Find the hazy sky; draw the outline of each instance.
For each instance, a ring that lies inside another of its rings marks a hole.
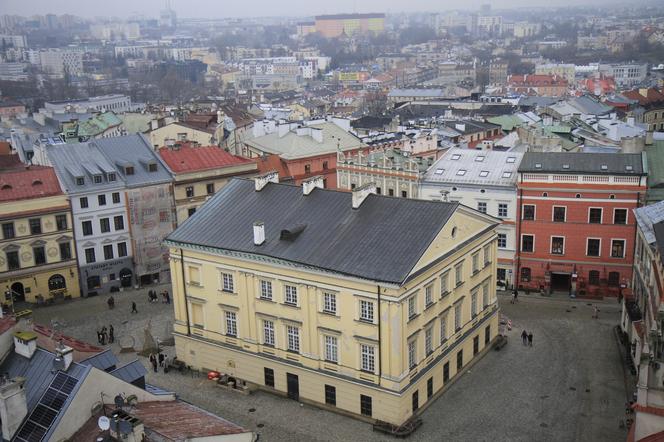
[[[247,16],[299,16],[347,12],[361,12],[440,11],[448,9],[477,8],[483,3],[490,3],[494,9],[519,6],[552,6],[577,5],[581,2],[573,0],[466,0],[462,2],[455,0],[363,0],[186,0],[170,0],[179,17],[202,17],[217,18]],[[165,0],[0,0],[0,13],[24,15],[25,16],[50,13],[60,14],[67,13],[84,17],[107,16],[125,17],[138,14],[156,17],[165,4]],[[598,4],[602,0],[587,0],[582,3]]]

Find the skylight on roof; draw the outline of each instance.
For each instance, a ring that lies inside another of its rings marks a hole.
[[[631,171],[633,170],[633,166],[629,165],[626,165],[625,168],[627,171]]]
[[[563,164],[562,167],[564,169],[569,169],[570,167],[570,165],[568,164]]]
[[[461,155],[459,154],[453,154],[451,158],[451,160],[459,160],[461,157]]]
[[[606,165],[601,165],[601,169],[604,170],[608,170],[608,166]]]
[[[480,155],[475,158],[476,163],[477,162],[483,162],[485,158],[485,156],[484,155]]]
[[[502,177],[505,178],[510,178],[512,174],[512,172],[503,172]]]
[[[445,170],[441,168],[437,168],[439,169],[436,169],[435,174],[438,175],[442,175],[444,171]]]
[[[479,173],[480,178],[481,177],[487,177],[489,175],[489,171],[484,170]]]
[[[457,171],[456,175],[461,176],[465,175],[466,174],[466,170],[465,169],[461,169]]]
[[[516,159],[516,157],[511,156],[506,159],[506,163],[515,163]]]
[[[536,163],[535,166],[536,169],[540,169],[542,168],[542,164],[540,163]]]

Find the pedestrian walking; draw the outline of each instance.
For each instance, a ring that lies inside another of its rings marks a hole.
[[[102,344],[102,334],[100,329],[97,329],[96,334],[97,332],[97,337],[99,345],[100,344]]]
[[[160,352],[159,354],[158,352],[158,362],[160,367],[163,367],[164,363],[164,354]]]
[[[158,366],[157,357],[153,354],[155,353],[150,353],[149,358],[149,360],[153,368],[153,371],[156,373],[158,370]]]
[[[163,365],[164,373],[168,373],[170,361],[167,355],[165,355]]]
[[[594,319],[598,319],[599,315],[599,309],[596,305],[594,306],[593,307],[593,317]]]
[[[529,332],[528,335],[528,344],[531,348],[533,344],[533,336],[532,332]]]
[[[106,345],[106,343],[108,339],[107,329],[106,326],[103,326],[101,330],[101,345]]]
[[[114,342],[114,328],[112,324],[109,325],[108,334],[108,343],[110,344]]]
[[[138,313],[137,311],[137,307],[135,302],[132,302],[132,307],[131,312],[132,314],[137,313]]]
[[[528,334],[526,330],[524,329],[521,334],[522,340],[524,346],[528,344]]]
[[[168,291],[166,289],[164,292],[165,303],[168,304],[170,304],[170,296]]]

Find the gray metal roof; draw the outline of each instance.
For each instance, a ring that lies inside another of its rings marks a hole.
[[[404,96],[409,97],[443,97],[444,93],[442,89],[416,88],[411,89],[393,89],[388,93],[388,97],[400,97]]]
[[[553,173],[573,173],[619,175],[644,175],[642,154],[606,153],[581,153],[559,152],[525,152],[518,172]]]
[[[74,143],[72,144],[63,144],[49,145],[46,149],[49,159],[55,170],[62,187],[66,193],[75,193],[110,190],[123,188],[125,184],[123,178],[103,153],[92,143]],[[108,181],[106,176],[102,176],[102,183],[95,183],[91,171],[103,175],[103,171],[113,171],[116,176],[116,181]],[[78,185],[75,180],[77,176],[84,178],[84,184]]]
[[[80,364],[85,365],[90,365],[103,371],[108,371],[116,367],[119,361],[115,355],[110,348],[109,348],[104,351],[99,353],[84,360],[80,361]]]
[[[225,250],[245,252],[284,260],[346,275],[372,280],[399,284],[406,280],[413,267],[457,208],[459,204],[369,195],[358,209],[352,209],[352,194],[345,192],[316,189],[305,197],[300,186],[270,183],[259,192],[255,191],[254,180],[234,179],[166,239],[173,242],[210,247]],[[265,243],[257,247],[253,242],[253,222],[265,222]],[[290,229],[299,225],[307,225],[295,240],[280,239],[281,229]]]
[[[145,376],[147,371],[143,364],[139,360],[135,360],[127,364],[110,372],[110,374],[126,382],[131,383]]]
[[[639,228],[642,232],[646,241],[652,245],[656,240],[654,232],[654,225],[663,221],[664,221],[664,201],[661,201],[654,204],[634,209],[633,210]]]
[[[422,181],[424,186],[428,183],[469,184],[515,187],[517,179],[517,169],[523,157],[523,153],[491,150],[481,150],[458,148],[448,149],[448,151],[428,169]]]

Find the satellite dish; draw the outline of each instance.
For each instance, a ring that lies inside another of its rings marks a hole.
[[[110,427],[110,420],[109,418],[105,416],[101,416],[98,420],[98,427],[103,431],[105,431],[109,429]]]

